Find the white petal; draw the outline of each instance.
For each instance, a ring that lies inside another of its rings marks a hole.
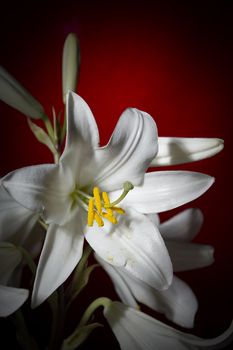
[[[71,202],[69,195],[72,192],[74,184],[72,177],[68,169],[65,169],[61,166],[49,164],[32,166],[16,170],[5,176],[2,180],[2,184],[11,196],[19,203],[26,208],[35,212],[42,214],[47,223],[53,222],[60,223],[63,222],[70,207]]]
[[[163,241],[157,228],[143,215],[133,210],[128,209],[125,215],[121,216],[117,225],[113,225],[106,221],[104,227],[97,227],[97,225],[87,228],[85,236],[88,242],[100,257],[112,265],[121,266],[138,278],[156,288],[161,289],[167,288],[170,284],[172,279],[172,266]]]
[[[156,311],[163,313],[168,319],[181,326],[189,328],[193,327],[194,319],[198,306],[196,297],[188,285],[173,275],[173,280],[169,288],[163,291],[158,291],[126,271],[124,268],[112,266],[99,257],[95,254],[97,260],[109,275],[114,285],[116,291],[122,302],[127,305],[135,308],[139,308],[136,300]]]
[[[18,110],[27,116],[32,118],[37,119],[43,118],[44,113],[44,109],[38,101],[34,99],[26,89],[22,87],[20,83],[15,80],[3,67],[0,67],[0,100],[4,101],[5,103]]]
[[[130,290],[129,285],[125,280],[123,277],[124,272],[120,273],[121,270],[125,270],[118,267],[111,265],[104,260],[100,258],[97,254],[95,254],[95,258],[104,269],[110,277],[113,283],[115,289],[122,302],[127,305],[136,308],[138,307],[138,305],[133,294],[133,291]],[[140,283],[144,283],[140,281],[139,279]]]
[[[73,215],[65,226],[59,226],[52,224],[49,226],[37,269],[32,296],[32,307],[36,307],[40,304],[54,292],[69,276],[78,263],[82,255],[84,237],[82,231],[82,223],[81,216]]]
[[[65,41],[63,50],[62,67],[62,77],[63,97],[63,101],[65,104],[66,100],[66,94],[67,94],[69,90],[74,91],[75,91],[77,83],[77,78],[78,70],[80,62],[80,57],[79,42],[76,35],[74,33],[70,33],[67,37]]]
[[[96,167],[94,151],[94,148],[98,147],[99,143],[99,137],[98,128],[94,117],[87,103],[78,95],[70,91],[67,95],[67,134],[65,148],[63,153],[60,159],[60,163],[64,165],[64,167],[70,169],[75,178],[75,182],[81,187],[88,185],[93,178],[93,173],[95,173]]]
[[[131,108],[125,110],[121,116],[111,137],[109,142],[106,146],[96,150],[97,167],[94,182],[104,189],[106,191],[122,188],[122,186],[125,181],[129,181],[136,185],[141,184],[143,180],[145,171],[146,171],[152,159],[157,154],[157,128],[155,123],[151,116],[144,112]]]
[[[156,213],[149,213],[151,214],[146,214],[146,215],[155,226],[159,227],[160,225],[160,218],[158,214]]]
[[[0,284],[7,284],[7,283],[16,267],[18,266],[22,259],[22,257],[21,253],[17,250],[15,246],[9,243],[5,242],[1,242],[0,245]]]
[[[104,308],[104,314],[118,341],[122,350],[155,350],[177,350],[204,349],[208,348],[213,349],[222,348],[232,340],[233,330],[233,322],[227,330],[221,335],[212,339],[203,339],[188,333],[181,332],[143,313],[118,302],[113,302]]]
[[[140,212],[145,213],[163,212],[177,207],[189,202],[201,196],[214,182],[214,178],[207,175],[195,172],[185,171],[163,171],[157,172],[146,173],[144,183],[141,187],[136,187],[131,191],[129,193],[122,202],[125,206],[132,207]],[[111,200],[118,197],[120,192],[118,191],[111,192]]]
[[[24,302],[25,302],[28,297],[29,293],[29,291],[25,289],[19,288],[5,287],[7,286],[0,285],[0,317],[6,317],[10,315],[20,308]]]
[[[93,147],[98,147],[99,143],[99,137],[98,128],[94,117],[89,107],[85,101],[78,95],[70,91],[67,96],[67,132],[66,147],[72,146],[72,143],[81,142],[82,140],[85,144],[89,144]]]
[[[197,309],[197,300],[194,294],[188,285],[179,279],[175,276],[173,276],[173,280],[169,288],[163,291],[159,291],[153,288],[139,280],[128,274],[125,274],[124,277],[135,297],[138,301],[146,305],[152,309],[159,312],[163,313],[167,318],[180,326],[190,328],[194,326],[194,319]]]
[[[214,138],[185,138],[163,137],[159,137],[158,141],[159,143],[159,148],[157,156],[153,159],[150,165],[151,167],[160,166],[164,166],[192,162],[211,157],[218,153],[222,150],[224,146],[224,142],[222,139]]]
[[[6,191],[3,187],[0,187],[0,241],[7,241],[17,245],[23,245],[36,223],[38,219],[38,215],[27,209],[18,204]]]
[[[162,235],[165,240],[186,241],[190,241],[198,234],[203,223],[203,214],[199,209],[195,208],[191,208],[185,210],[166,221],[159,226],[160,231]]]
[[[172,262],[174,271],[178,272],[179,271],[183,271],[195,269],[211,265],[214,261],[213,252],[214,254],[214,249],[212,246],[193,243],[180,242],[170,241],[166,241],[166,245],[170,255]]]

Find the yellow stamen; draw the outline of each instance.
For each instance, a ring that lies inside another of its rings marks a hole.
[[[117,224],[117,220],[114,216],[110,215],[107,213],[103,213],[103,217],[107,219],[112,223],[115,224]]]
[[[100,196],[100,192],[98,187],[94,187],[93,192],[94,197],[95,201],[95,205],[99,214],[101,215],[102,213],[102,205]]]
[[[88,226],[93,226],[94,216],[94,198],[92,198],[89,200],[88,213]]]
[[[88,226],[93,226],[94,221],[96,221],[99,227],[104,226],[104,222],[102,218],[105,218],[112,223],[115,224],[118,222],[116,216],[115,218],[114,212],[117,214],[125,214],[124,209],[115,206],[123,200],[129,191],[133,189],[133,185],[129,182],[125,182],[123,186],[123,192],[118,199],[111,203],[107,192],[103,192],[101,193],[98,187],[93,187],[93,195],[92,199],[88,194],[89,203],[88,210]],[[83,193],[79,190],[80,194]]]
[[[113,215],[112,209],[110,207],[111,203],[110,205],[110,200],[108,194],[106,192],[102,192],[102,197],[104,202],[104,206],[107,211],[108,215],[111,216]]]
[[[98,225],[100,227],[104,226],[104,223],[102,219],[96,211],[94,214],[94,218]]]
[[[117,213],[120,214],[125,214],[125,210],[119,207],[112,207],[111,209]]]

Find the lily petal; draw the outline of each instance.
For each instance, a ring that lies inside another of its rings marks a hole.
[[[17,81],[2,67],[0,67],[0,100],[4,101],[7,104],[21,112],[27,116],[34,119],[38,119],[43,118],[44,114],[44,110],[40,103],[32,97],[30,93]]]
[[[129,284],[125,281],[124,276],[125,275],[124,270],[119,267],[114,266],[108,263],[104,260],[100,258],[97,254],[95,254],[95,258],[98,262],[104,269],[110,277],[113,283],[115,289],[118,295],[123,303],[134,308],[138,308],[138,305],[134,296],[133,292],[130,288]],[[139,283],[144,283],[139,280],[138,279]]]
[[[141,184],[143,180],[145,171],[146,171],[152,159],[157,154],[157,127],[152,117],[148,114],[137,109],[129,108],[124,111],[119,120],[109,142],[106,146],[96,150],[96,157],[98,166],[95,178],[95,184],[107,191],[122,188],[122,186],[125,181],[129,181],[136,185]]]
[[[186,241],[191,241],[199,232],[203,223],[204,218],[202,213],[199,209],[195,208],[191,208],[185,210],[178,214],[174,216],[170,219],[161,224],[160,224],[159,228],[162,235],[165,240]]]
[[[36,223],[38,219],[38,215],[27,209],[23,207],[10,196],[2,186],[0,188],[0,241],[7,241],[17,245],[23,245]]]
[[[88,242],[100,257],[112,265],[121,266],[135,276],[149,284],[155,288],[162,289],[168,288],[172,280],[172,268],[169,256],[164,243],[158,230],[148,218],[134,210],[128,209],[125,216],[120,218],[117,227],[106,221],[104,226],[100,228],[96,225],[92,227],[87,227],[85,235]]]
[[[166,245],[173,264],[173,268],[175,272],[181,271],[185,271],[199,268],[206,267],[210,265],[214,262],[214,256],[213,258],[214,249],[212,246],[193,243],[180,242],[170,241],[166,241]]]
[[[94,149],[99,147],[99,134],[97,125],[94,117],[87,103],[78,95],[70,91],[67,95],[67,103],[66,101],[67,108],[66,112],[67,116],[67,134],[65,148],[59,162],[66,168],[70,169],[75,178],[74,182],[78,183],[80,187],[86,186],[93,178],[93,173],[95,173],[96,165],[94,153]]]
[[[221,335],[212,339],[204,339],[191,334],[182,332],[171,327],[139,311],[129,307],[119,302],[110,302],[104,309],[104,314],[118,341],[122,350],[154,350],[156,345],[156,350],[172,350],[209,349],[217,349],[222,348],[232,340],[233,332],[233,321],[229,328]]]
[[[28,290],[20,288],[16,288],[0,285],[0,317],[6,317],[12,314],[13,313],[22,306],[22,305],[26,300],[28,298],[29,292]]]
[[[195,295],[187,284],[174,276],[172,283],[169,288],[163,291],[159,291],[153,288],[141,280],[136,278],[131,274],[127,273],[123,268],[112,266],[99,257],[95,253],[95,257],[110,277],[114,285],[116,291],[123,303],[134,308],[139,309],[136,300],[156,311],[163,313],[170,320],[183,327],[191,328],[194,324],[194,319],[197,309],[198,304]]]
[[[146,214],[146,215],[155,226],[159,227],[160,225],[160,218],[158,214],[156,213],[149,213],[151,214]]]
[[[207,191],[213,183],[215,179],[207,175],[195,172],[185,171],[163,171],[159,172],[145,173],[145,180],[143,185],[139,187],[135,187],[125,198],[122,203],[126,207],[131,207],[143,213],[157,213],[169,210],[175,208],[191,201],[197,198]],[[119,191],[115,191],[110,194],[111,200],[118,197],[120,193]]]
[[[77,216],[75,212],[65,226],[59,226],[51,223],[47,231],[46,237],[38,265],[33,289],[32,300],[32,307],[36,307],[40,304],[47,298],[67,279],[78,263],[82,255],[84,237],[82,231],[82,220],[81,215]]]
[[[150,165],[151,167],[173,165],[186,163],[196,161],[207,158],[211,157],[220,152],[224,147],[224,140],[217,138],[186,138],[164,137],[159,137],[158,141],[159,143],[159,150],[157,155],[152,161]]]
[[[70,200],[69,193],[71,193],[73,189],[73,179],[68,168],[65,173],[63,167],[51,164],[32,166],[19,169],[8,174],[2,179],[2,184],[9,194],[21,205],[28,209],[38,213],[43,214],[43,218],[49,223],[54,221],[57,223],[63,223],[65,217],[70,208]]]
[[[125,274],[125,281],[127,281],[137,300],[142,303],[154,310],[163,313],[170,320],[179,325],[183,327],[192,328],[194,325],[194,319],[198,306],[197,300],[194,294],[188,285],[184,282],[175,276],[173,276],[173,280],[169,288],[163,291],[159,291],[155,289],[133,277]]]

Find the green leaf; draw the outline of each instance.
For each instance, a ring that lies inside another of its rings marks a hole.
[[[99,327],[103,327],[103,325],[99,323],[94,323],[79,327],[69,336],[69,337],[64,340],[62,346],[61,350],[74,350],[84,342],[94,329],[95,329]]]
[[[20,83],[7,72],[4,68],[0,66],[0,99],[10,106],[14,108],[24,114],[28,117],[35,119],[44,119],[44,110],[42,106]]]
[[[48,135],[42,128],[38,126],[34,123],[28,118],[28,123],[31,130],[39,142],[40,142],[47,146],[54,155],[56,153],[56,149],[51,139]]]

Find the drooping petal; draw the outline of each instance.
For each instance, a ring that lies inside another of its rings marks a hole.
[[[31,211],[23,207],[10,196],[2,186],[0,188],[0,241],[7,241],[17,245],[23,245],[25,241],[28,237],[36,223],[38,219],[38,215]]]
[[[40,103],[32,97],[30,93],[17,81],[2,67],[0,67],[0,100],[4,101],[7,104],[21,112],[27,116],[32,118],[37,119],[43,118],[44,114],[44,110]]]
[[[20,288],[16,288],[0,285],[0,317],[6,317],[10,315],[20,308],[22,305],[26,300],[28,298],[29,292],[28,290]]]
[[[199,232],[204,220],[202,212],[196,208],[191,208],[185,210],[178,214],[174,216],[170,219],[160,224],[159,228],[162,235],[165,240],[186,241],[191,241]]]
[[[125,280],[129,285],[134,294],[136,299],[140,302],[146,305],[156,311],[163,313],[170,320],[179,325],[183,327],[192,328],[194,325],[194,319],[197,309],[198,305],[197,300],[194,294],[188,285],[184,282],[175,276],[173,276],[173,280],[169,288],[163,291],[159,291],[142,282],[131,276],[125,274]]]
[[[32,307],[36,307],[40,304],[54,292],[69,276],[78,263],[82,255],[82,253],[84,238],[82,230],[83,224],[81,215],[76,215],[75,209],[72,215],[66,225],[60,226],[51,223],[47,231],[46,237],[38,265],[33,289],[32,300]]]
[[[166,245],[173,264],[173,268],[175,272],[181,271],[185,271],[199,268],[204,267],[211,265],[214,261],[213,252],[214,254],[214,249],[212,246],[193,243],[181,242],[170,241],[166,241]]]
[[[148,218],[141,214],[128,208],[126,214],[120,218],[118,225],[113,225],[106,221],[104,226],[99,228],[96,224],[92,227],[87,227],[85,235],[88,242],[98,255],[112,265],[121,266],[138,278],[141,279],[152,286],[159,289],[165,289],[171,284],[172,276],[172,268],[169,256],[160,234],[158,230]]]
[[[156,311],[163,313],[168,319],[181,326],[189,328],[193,327],[195,314],[198,306],[196,297],[188,285],[175,276],[173,276],[173,280],[169,288],[163,291],[159,291],[153,288],[139,279],[130,274],[120,267],[116,267],[109,264],[95,254],[97,260],[108,274],[113,282],[115,289],[123,303],[137,309],[138,307],[136,300]]]
[[[73,191],[74,182],[71,174],[68,169],[64,169],[64,167],[51,164],[32,166],[19,169],[8,174],[2,179],[1,183],[11,196],[20,204],[26,208],[35,212],[42,214],[47,223],[51,222],[62,223],[70,206],[71,201],[69,195]]]
[[[22,254],[16,248],[14,245],[7,242],[1,242],[0,245],[0,284],[5,285],[3,284],[7,284],[8,281],[11,276],[12,273],[19,264],[20,263],[22,258]]]
[[[97,254],[95,254],[95,258],[104,269],[110,277],[113,283],[115,289],[122,302],[127,305],[136,308],[138,307],[138,305],[135,298],[132,290],[131,290],[129,285],[125,279],[123,278],[124,274],[124,270],[119,267],[114,266],[108,263],[104,260],[100,258]],[[142,283],[141,280],[137,280]],[[121,271],[122,269],[122,274],[120,273]]]
[[[151,116],[146,113],[136,109],[129,108],[124,111],[119,120],[109,142],[106,146],[96,150],[96,155],[97,165],[94,183],[101,187],[106,191],[122,188],[122,186],[125,181],[129,181],[136,185],[141,184],[143,180],[145,171],[146,171],[152,159],[157,154],[157,128],[155,123]]]
[[[79,66],[80,64],[80,53],[79,42],[77,37],[74,33],[70,33],[67,37],[65,41],[63,50],[62,67],[62,76],[63,98],[63,102],[66,103],[66,96],[69,90],[74,91],[75,91],[77,83]]]
[[[104,314],[118,341],[122,350],[155,350],[172,350],[209,349],[217,349],[222,348],[226,345],[229,344],[233,337],[233,321],[229,328],[221,335],[212,339],[204,339],[191,334],[182,332],[171,327],[139,311],[118,302],[112,302],[104,308]]]
[[[153,159],[150,165],[151,167],[172,165],[186,163],[196,161],[207,158],[211,157],[220,152],[224,147],[224,142],[222,139],[214,138],[186,138],[164,137],[159,137],[158,141],[159,145],[158,155]]]
[[[214,178],[204,174],[195,172],[185,171],[163,171],[159,172],[145,173],[145,180],[142,186],[135,187],[125,198],[122,202],[126,207],[131,207],[143,213],[157,213],[169,210],[178,207],[195,199],[202,195],[214,182]],[[120,193],[119,191],[115,191],[110,194],[111,200],[118,197]]]

